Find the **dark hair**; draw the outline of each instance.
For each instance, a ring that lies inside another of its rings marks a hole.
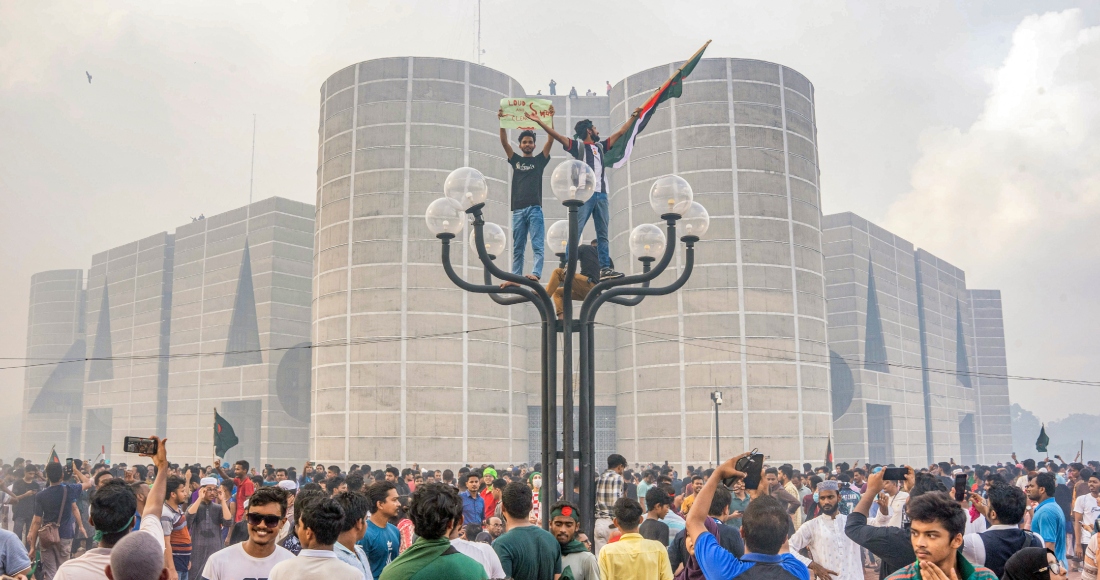
[[[333,494],[338,487],[345,482],[344,478],[340,476],[336,476],[331,479],[332,480],[328,480],[324,483],[326,490],[329,494]]]
[[[536,133],[532,130],[524,130],[519,134],[517,142],[521,143],[525,137],[529,137],[532,139],[533,143],[537,141],[536,137]]]
[[[300,491],[315,491],[324,492],[324,488],[319,484],[314,482],[310,482],[305,484],[301,486]]]
[[[1034,479],[1037,487],[1041,489],[1050,497],[1054,497],[1056,489],[1056,480],[1052,473],[1039,473],[1029,478],[1029,481]]]
[[[257,507],[274,503],[278,504],[281,509],[281,515],[285,518],[287,511],[288,495],[286,491],[278,487],[260,487],[249,497],[249,507],[255,506]]]
[[[1026,471],[1033,471],[1036,465],[1035,460],[1030,458],[1025,458],[1021,463]]]
[[[368,501],[366,497],[360,493],[354,492],[342,492],[333,498],[340,504],[344,511],[345,517],[341,529],[341,533],[346,532],[354,528],[357,523],[364,520],[368,512]]]
[[[1002,475],[998,473],[992,473],[986,477],[986,482],[992,486],[997,485],[1002,485],[1007,483]]]
[[[670,497],[662,490],[656,486],[652,486],[647,491],[645,495],[646,507],[651,511],[662,505],[671,505]]]
[[[110,472],[105,470],[95,474],[93,478],[93,482],[97,487],[99,485],[100,481],[105,475],[109,475],[114,476]]]
[[[400,472],[397,468],[392,466],[388,466],[385,470],[385,473],[391,473],[396,477],[394,478],[399,478],[401,474],[400,473]]]
[[[468,483],[471,478],[476,478],[480,480],[481,476],[476,470],[468,472],[464,478],[464,483]]]
[[[419,485],[410,497],[409,518],[412,522],[417,535],[427,540],[435,540],[445,537],[449,527],[461,524],[463,517],[463,503],[456,489],[448,485],[440,483]]]
[[[1089,479],[1093,477],[1100,479],[1100,473],[1092,471],[1092,470],[1086,467],[1079,470],[1082,478],[1087,481]]]
[[[818,485],[824,480],[820,476],[816,475],[809,476],[810,489],[816,490]]]
[[[910,500],[928,492],[947,492],[947,489],[943,482],[940,478],[929,473],[922,472],[915,475],[915,482],[913,487],[910,491]]]
[[[300,490],[296,497],[295,506],[292,516],[292,530],[296,527],[298,518],[305,508],[308,505],[326,498],[324,492],[319,489],[304,489],[304,485]]]
[[[111,547],[132,529],[131,521],[137,509],[137,502],[136,495],[129,485],[118,478],[107,482],[92,495],[89,508],[89,513],[97,531],[102,532],[102,541],[106,547]]]
[[[532,489],[522,482],[515,481],[508,484],[504,489],[502,493],[501,503],[504,511],[514,518],[526,519],[530,513],[532,508]]]
[[[619,454],[612,454],[608,456],[607,461],[608,469],[614,469],[621,466],[625,467],[628,464],[626,458]]]
[[[242,466],[243,470],[247,473],[249,470],[250,466],[248,461],[243,459],[235,462],[235,466],[236,465]]]
[[[708,511],[708,515],[718,517],[730,506],[732,499],[732,493],[725,485],[718,485],[713,496],[711,505]]]
[[[907,503],[907,513],[911,521],[928,522],[938,522],[949,532],[951,540],[957,535],[962,535],[965,531],[967,515],[958,503],[945,493],[926,493],[915,498],[911,497]]]
[[[357,473],[353,473],[344,480],[347,485],[349,492],[357,492],[362,493],[362,490],[364,482],[363,476]]]
[[[330,465],[327,469],[327,471],[332,472],[333,472],[338,475],[341,473],[341,469],[336,465]]]
[[[44,471],[48,481],[51,483],[57,483],[62,479],[63,473],[63,469],[60,463],[50,462],[46,466]]]
[[[774,498],[769,495],[762,495],[750,501],[743,515],[741,532],[747,549],[751,552],[777,556],[787,538],[787,531],[790,520],[783,506]]]
[[[185,486],[186,484],[185,480],[177,476],[168,476],[165,491],[165,500],[166,500],[181,487]]]
[[[335,544],[340,534],[345,518],[344,510],[338,502],[330,498],[319,498],[321,499],[309,502],[303,508],[299,518],[304,527],[310,530],[314,533],[319,544],[329,546]]]
[[[588,130],[594,126],[593,122],[589,119],[585,119],[580,121],[575,124],[575,136],[582,139],[588,136]]]
[[[778,467],[778,472],[782,473],[788,480],[792,478],[793,472],[793,468],[790,464],[785,464]]]
[[[620,531],[625,532],[629,530],[636,530],[640,523],[644,512],[640,504],[634,499],[627,497],[621,497],[615,503],[613,507],[613,513],[620,527]]]
[[[277,475],[279,472],[283,472],[283,473],[285,476],[288,472],[289,471],[285,468],[283,468],[281,467],[274,470]]]
[[[476,537],[484,530],[480,524],[469,524],[464,527],[465,540],[472,542],[475,541]]]
[[[136,481],[128,485],[136,496],[138,492],[141,491],[141,486],[144,485],[148,486],[147,482],[141,481]]]
[[[991,487],[988,492],[988,501],[991,508],[995,511],[1000,524],[1007,525],[1017,525],[1023,518],[1027,503],[1027,498],[1023,491],[1014,485],[996,484]]]
[[[390,490],[396,490],[395,484],[385,480],[380,480],[369,486],[366,493],[369,503],[369,511],[373,512],[378,509],[378,504],[386,501]]]
[[[775,467],[769,467],[764,470],[764,474],[767,475],[769,474],[774,475],[778,475],[778,471]]]
[[[704,478],[702,474],[698,473],[693,475],[692,474],[691,481],[693,483],[697,480],[703,480]]]
[[[449,482],[454,479],[454,475],[453,470],[447,469],[442,472],[441,476],[444,481]]]

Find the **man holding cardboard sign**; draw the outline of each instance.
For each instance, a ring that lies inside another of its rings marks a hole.
[[[529,234],[534,258],[533,272],[526,276],[536,282],[540,279],[544,262],[544,219],[542,209],[542,187],[544,170],[550,159],[550,150],[554,141],[548,138],[541,152],[535,156],[536,133],[526,128],[519,135],[519,147],[522,155],[517,154],[512,148],[508,139],[506,125],[512,125],[522,120],[522,124],[532,124],[527,118],[514,119],[517,113],[506,113],[503,101],[497,117],[501,120],[500,139],[509,163],[513,169],[511,189],[512,230],[513,236],[513,274],[523,275],[525,246]],[[530,114],[548,118],[552,124],[554,110],[550,105],[546,110],[520,108]],[[514,104],[517,108],[525,106]]]

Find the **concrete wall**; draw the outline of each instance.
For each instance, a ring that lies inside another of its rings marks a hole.
[[[917,465],[927,462],[919,328],[913,244],[852,213],[823,216],[823,229],[827,283],[834,428],[834,454],[838,461],[863,461]],[[885,456],[869,448],[868,404],[888,406],[890,426],[889,440],[873,442],[887,447]],[[868,348],[868,328],[874,335],[876,323],[881,330],[886,354],[886,361],[875,361],[874,348]],[[870,308],[872,315],[877,310],[879,321],[868,320],[871,301],[878,303]],[[874,279],[874,299],[870,293],[872,271]]]
[[[683,290],[673,296],[647,299],[640,308],[615,308],[615,321],[624,328],[616,335],[620,450],[632,461],[670,461],[688,464],[714,460],[713,409],[709,393],[717,388],[723,392],[719,426],[724,450],[765,448],[774,462],[816,461],[823,456],[831,427],[826,338],[824,288],[813,86],[802,74],[777,64],[743,59],[704,59],[685,82],[683,97],[663,103],[639,138],[629,162],[611,178],[612,253],[623,269],[637,270],[628,253],[627,235],[636,224],[658,221],[648,203],[649,187],[658,176],[673,173],[686,178],[711,216],[710,230],[697,246],[695,272]],[[611,125],[619,124],[676,70],[673,63],[632,75],[614,86],[611,97]],[[667,284],[679,273],[682,254],[660,281]]]
[[[496,113],[501,98],[525,94],[517,81],[486,67],[448,59],[403,57],[360,62],[334,74],[322,85],[318,155],[316,248],[313,297],[313,333],[316,343],[342,346],[315,349],[311,456],[320,462],[455,465],[491,458],[496,461],[526,461],[527,390],[538,386],[522,368],[525,354],[512,312],[482,296],[470,296],[448,281],[439,265],[440,244],[424,225],[423,214],[428,204],[442,194],[443,181],[451,170],[466,165],[477,168],[489,179],[490,195],[485,218],[506,227],[510,222],[508,199],[510,173],[499,142]],[[462,242],[452,250],[455,266],[468,280],[480,280],[482,272]]]
[[[227,461],[243,458],[254,464],[299,465],[307,456],[309,404],[307,375],[301,370],[303,349],[293,348],[310,343],[309,311],[314,208],[309,204],[273,197],[177,228],[172,308],[168,400],[168,434],[181,461],[209,461],[212,455],[214,407],[233,424],[242,443],[225,455]]]
[[[56,363],[62,360],[83,360],[85,332],[83,313],[85,300],[82,269],[45,271],[32,275],[30,287],[27,350],[28,366],[25,375],[20,455],[37,463],[45,463],[54,444],[59,457],[80,457],[80,432],[84,369],[84,362]]]
[[[86,318],[90,340],[87,346],[88,357],[95,357],[104,347],[101,341],[107,338],[113,361],[91,361],[84,389],[85,419],[83,448],[90,459],[104,449],[107,458],[121,461],[123,437],[130,435],[146,437],[153,434],[164,436],[166,431],[168,360],[160,357],[167,356],[171,307],[174,235],[161,233],[93,255],[88,273],[88,304]],[[109,436],[104,436],[101,431],[109,431]]]
[[[978,406],[980,410],[979,437],[979,452],[984,462],[994,462],[1012,453],[1010,402],[1007,377],[1007,365],[1001,292],[997,290],[969,290],[975,348],[974,352],[975,366],[972,370],[981,374],[973,378],[978,394]]]

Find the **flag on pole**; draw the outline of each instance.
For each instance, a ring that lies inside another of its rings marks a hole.
[[[219,457],[224,458],[226,452],[231,448],[238,444],[239,440],[229,422],[219,415],[216,409],[214,411],[214,440],[215,454]]]
[[[56,463],[60,464],[60,459],[56,452],[55,446],[52,446],[49,458],[48,463]]]
[[[1047,447],[1050,441],[1048,436],[1045,431],[1045,424],[1042,424],[1040,433],[1036,441],[1036,449],[1038,452],[1047,453]]]
[[[711,41],[709,39],[701,48],[670,76],[642,106],[638,116],[632,120],[626,132],[603,156],[604,166],[618,168],[625,164],[633,148],[636,137],[644,130],[660,103],[672,98],[681,97],[683,88],[683,79],[687,78],[701,59],[703,53]]]
[[[833,468],[833,453],[831,447],[831,435],[828,440],[827,447],[825,454],[825,465],[827,469],[831,472]]]

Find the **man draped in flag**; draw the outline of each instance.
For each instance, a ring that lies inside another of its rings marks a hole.
[[[566,138],[534,116],[527,117],[536,122],[552,137],[563,145],[564,149],[577,159],[586,162],[595,172],[598,187],[590,199],[578,210],[578,225],[582,232],[589,218],[594,216],[598,251],[601,269],[600,279],[618,278],[624,275],[613,270],[609,250],[607,234],[609,215],[607,195],[608,187],[605,167],[619,168],[627,162],[637,136],[644,130],[660,103],[682,95],[683,79],[687,78],[701,59],[703,53],[710,42],[709,41],[671,75],[643,105],[634,110],[624,124],[608,138],[601,141],[598,131],[590,119],[580,120],[575,126],[575,139]]]

